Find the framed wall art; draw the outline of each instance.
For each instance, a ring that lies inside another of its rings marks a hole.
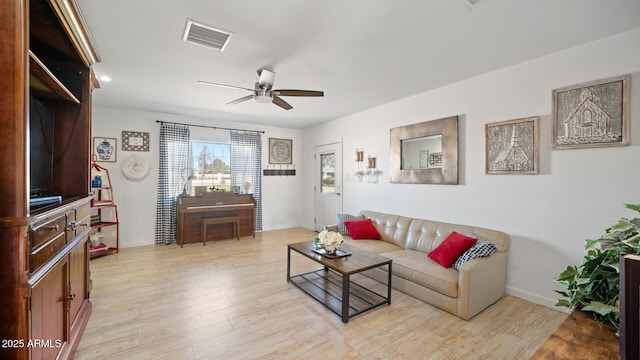
[[[539,117],[530,117],[526,118],[504,121],[485,124],[485,148],[486,152],[485,165],[485,173],[490,174],[539,174]]]
[[[292,140],[290,139],[269,138],[269,164],[292,164]]]
[[[104,162],[116,162],[117,142],[117,138],[93,137],[93,157],[95,161]]]
[[[563,149],[629,145],[629,106],[630,74],[617,77],[599,80],[558,89],[552,91],[553,104],[552,109],[553,131],[553,149]]]
[[[147,132],[126,131],[122,131],[122,151],[149,151],[149,133]]]

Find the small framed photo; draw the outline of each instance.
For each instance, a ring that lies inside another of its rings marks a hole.
[[[117,142],[117,138],[93,137],[93,157],[95,161],[104,162],[116,162]]]
[[[486,152],[485,167],[486,174],[539,174],[539,117],[531,117],[526,118],[504,121],[485,124],[485,138],[486,142],[485,147]]]
[[[629,145],[629,119],[630,75],[604,79],[558,89],[552,91],[553,104],[552,109],[553,133],[553,149],[567,149],[578,148]]]
[[[149,151],[149,133],[147,132],[126,131],[122,131],[122,151]]]
[[[269,138],[269,164],[292,164],[292,140],[290,139]]]

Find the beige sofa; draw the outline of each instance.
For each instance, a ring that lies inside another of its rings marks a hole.
[[[345,248],[353,247],[375,253],[393,259],[392,268],[392,287],[396,289],[466,320],[471,318],[501,298],[504,294],[509,236],[505,233],[483,228],[439,222],[368,211],[363,211],[359,214],[371,219],[381,236],[382,240],[354,240],[345,235]],[[497,245],[497,251],[493,255],[472,260],[463,264],[458,272],[453,267],[444,268],[426,255],[434,249],[453,231],[463,234],[471,232]],[[366,274],[383,283],[387,283],[388,276],[386,267],[369,270]]]

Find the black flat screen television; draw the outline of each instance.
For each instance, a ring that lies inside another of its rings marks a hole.
[[[30,182],[29,186],[30,190],[30,205],[35,206],[43,206],[52,203],[59,202],[59,196],[52,196],[51,192],[53,188],[53,158],[54,130],[55,116],[54,112],[43,103],[30,95],[29,124],[28,134],[30,157],[30,174],[29,178]]]

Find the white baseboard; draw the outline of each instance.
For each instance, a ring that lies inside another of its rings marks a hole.
[[[505,288],[505,292],[510,295],[541,305],[566,313],[571,312],[571,310],[565,307],[554,306],[557,303],[558,299],[549,298],[545,297],[520,289],[512,287],[507,285]]]
[[[153,242],[131,242],[121,243],[119,244],[119,248],[128,248],[144,246],[155,245],[155,242],[151,241]]]
[[[264,225],[262,231],[273,231],[277,230],[290,229],[300,227],[300,225],[294,224],[276,224],[274,225],[266,227]]]

